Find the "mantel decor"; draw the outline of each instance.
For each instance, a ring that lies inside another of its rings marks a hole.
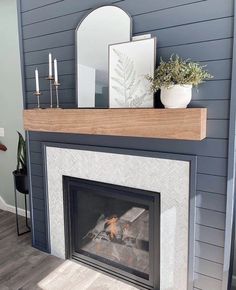
[[[39,86],[39,75],[37,67],[35,70],[35,78],[36,86],[34,94],[37,98],[37,109],[40,109],[40,98],[41,94]]]
[[[156,60],[156,37],[144,39],[118,44],[113,44],[109,46],[109,108],[154,108],[154,97],[147,79],[145,75],[151,75],[153,78]]]
[[[54,59],[53,64],[54,62],[54,75],[53,77],[52,68],[52,55],[50,52],[49,55],[48,61],[49,67],[49,73],[47,78],[46,79],[48,82],[49,80],[50,96],[50,108],[53,109],[53,86],[55,87],[56,99],[56,109],[59,109],[59,94],[58,89],[60,85],[59,81],[58,80],[58,76],[57,59]],[[39,79],[39,72],[37,68],[35,70],[35,90],[34,95],[37,96],[37,109],[40,109],[40,97],[42,93],[40,92]]]
[[[37,98],[37,109],[38,109],[42,108],[40,106],[40,96],[43,94],[41,92],[37,91],[35,91],[34,94]]]
[[[176,109],[170,110],[166,109],[133,109],[74,109],[52,110],[48,109],[40,110],[24,110],[24,128],[28,131],[55,132],[81,134],[106,135],[116,136],[139,137],[169,139],[192,140],[203,140],[206,136],[206,132],[207,108]]]
[[[47,78],[45,79],[49,81],[50,93],[50,108],[53,108],[53,86],[52,88],[54,78],[52,72],[52,55],[50,52],[48,58],[49,62],[49,73]]]
[[[108,108],[109,97],[108,94],[109,86],[108,61],[109,63],[108,49],[109,45],[117,43],[126,42],[130,41],[132,36],[132,19],[126,12],[119,7],[112,5],[106,5],[97,8],[89,12],[85,17],[78,25],[75,32],[76,58],[76,85],[77,103],[79,108],[92,108],[97,107]]]
[[[206,80],[213,78],[213,76],[204,69],[205,67],[198,63],[190,61],[189,59],[185,60],[181,58],[177,55],[172,55],[168,61],[163,61],[162,58],[159,67],[155,70],[154,77],[148,74],[147,79],[150,81],[153,92],[158,92],[156,91],[161,90],[161,101],[165,107],[170,109],[177,108],[186,108],[190,102],[192,98],[192,86],[196,87],[202,83]]]

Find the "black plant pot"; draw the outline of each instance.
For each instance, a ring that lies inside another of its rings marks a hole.
[[[15,185],[18,192],[19,190],[19,192],[24,194],[28,194],[28,177],[26,173],[19,171],[15,170],[14,172],[13,170],[13,174],[15,181]]]

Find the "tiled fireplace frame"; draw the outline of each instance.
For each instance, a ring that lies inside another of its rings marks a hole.
[[[46,154],[46,148],[51,147],[69,149],[81,150],[108,153],[145,157],[174,160],[181,161],[185,161],[189,162],[189,201],[189,245],[188,268],[188,290],[193,289],[194,271],[194,252],[195,230],[195,215],[196,193],[196,175],[197,157],[193,155],[186,155],[166,153],[149,151],[138,150],[134,150],[115,148],[84,145],[67,144],[63,143],[42,142],[42,147],[44,167],[44,190],[46,205],[46,215],[45,220],[49,220],[49,210],[47,190],[47,175]],[[50,231],[49,224],[48,222],[47,231],[48,249],[51,253],[50,244]]]

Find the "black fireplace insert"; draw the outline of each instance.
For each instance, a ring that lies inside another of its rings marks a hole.
[[[66,250],[67,258],[81,262],[98,270],[128,282],[142,289],[159,289],[160,281],[160,193],[92,181],[68,177],[64,177],[65,232],[66,242]]]

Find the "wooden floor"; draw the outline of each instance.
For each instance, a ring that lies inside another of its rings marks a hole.
[[[137,288],[131,286],[95,271],[76,263],[68,260],[65,261],[40,251],[31,247],[31,239],[30,234],[18,237],[16,233],[15,218],[14,214],[0,210],[0,290],[33,290],[37,289],[50,290],[136,290]]]

